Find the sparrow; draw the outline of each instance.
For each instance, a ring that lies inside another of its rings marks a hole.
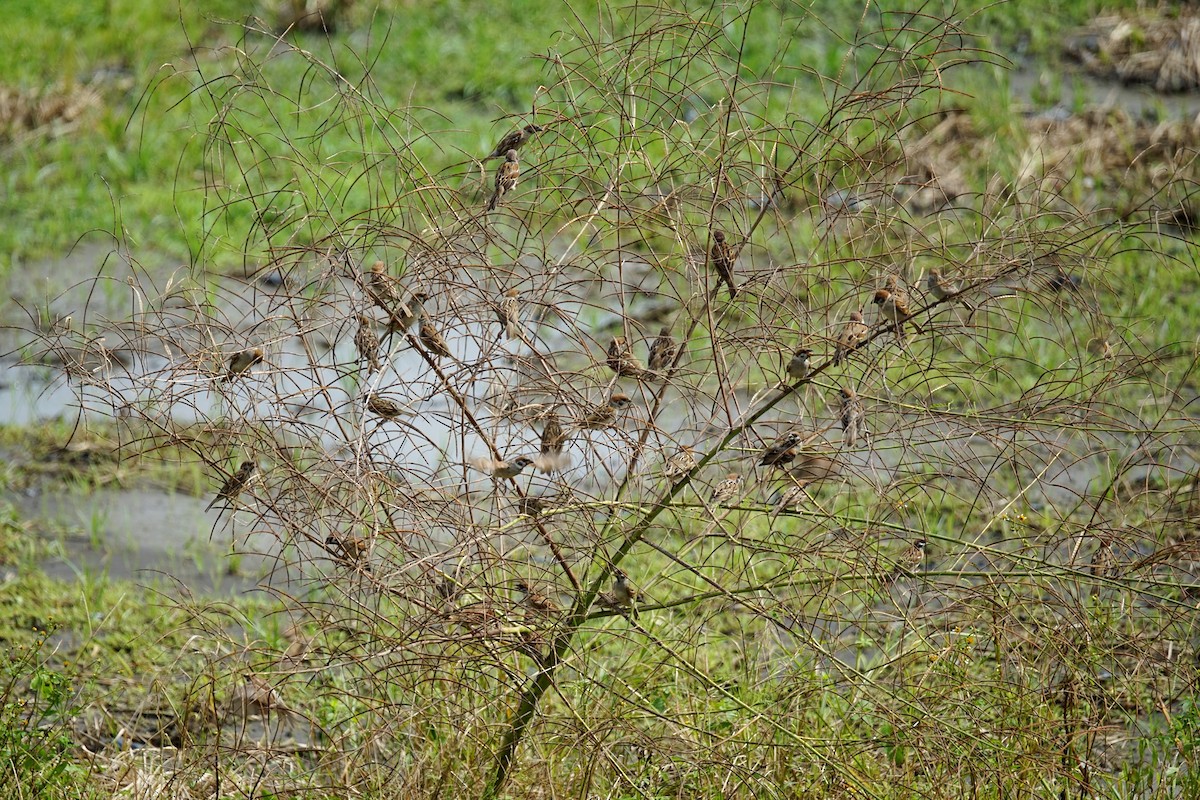
[[[404,332],[410,329],[415,322],[424,315],[423,303],[430,297],[423,292],[415,292],[406,300],[389,310],[389,320],[387,326],[388,333]]]
[[[367,361],[369,375],[382,369],[379,357],[379,341],[372,327],[372,321],[364,315],[358,315],[359,327],[354,338],[354,343],[361,359]]]
[[[717,505],[723,505],[734,498],[741,492],[744,482],[742,476],[737,473],[730,473],[727,477],[715,486],[710,498],[711,502]]]
[[[638,615],[636,605],[640,597],[640,593],[628,583],[627,577],[624,572],[618,569],[613,570],[613,582],[611,591],[601,593],[600,598],[601,604],[606,607],[619,610],[629,610],[635,619]]]
[[[876,291],[872,302],[880,307],[883,318],[893,323],[895,327],[897,340],[903,340],[903,325],[907,322],[911,323],[918,333],[924,332],[919,324],[912,320],[913,314],[908,305],[907,298],[902,294],[894,294],[885,288]]]
[[[844,325],[841,332],[837,338],[832,363],[837,366],[849,353],[857,348],[866,340],[869,330],[863,319],[862,313],[858,310],[851,312],[849,319]]]
[[[222,500],[234,501],[245,488],[254,476],[257,468],[255,463],[251,461],[243,461],[237,471],[227,479],[212,502],[206,507],[205,511],[209,510],[218,502]]]
[[[569,492],[564,491],[550,496],[526,496],[517,500],[517,509],[520,514],[532,517],[538,516],[549,509],[559,507],[569,501]]]
[[[772,518],[776,517],[784,511],[797,509],[800,503],[806,498],[806,494],[802,485],[797,484],[789,487],[784,491],[775,505],[772,512]]]
[[[504,480],[514,478],[534,463],[533,459],[525,456],[521,456],[509,461],[501,461],[485,458],[474,459],[470,462],[472,466],[497,480]]]
[[[432,320],[428,315],[422,314],[419,329],[419,339],[426,350],[436,357],[451,358],[451,353],[443,337],[434,324]]]
[[[786,374],[794,381],[802,381],[807,379],[809,375],[812,351],[804,347],[800,347],[794,352],[786,367]]]
[[[850,448],[856,445],[863,426],[863,405],[854,389],[850,387],[845,387],[839,390],[840,404],[839,417],[844,434],[843,441],[845,447]]]
[[[509,340],[521,338],[520,323],[519,291],[514,288],[506,291],[496,311],[499,323],[503,326],[506,336]]]
[[[367,291],[373,301],[380,307],[391,314],[396,307],[403,305],[403,300],[391,277],[387,272],[385,262],[377,261],[371,266],[367,279]]]
[[[787,474],[788,478],[801,488],[822,480],[839,475],[841,470],[837,462],[830,458],[812,453],[799,452]]]
[[[535,590],[525,580],[517,580],[514,587],[522,594],[522,605],[529,611],[544,615],[556,615],[561,614],[561,609],[555,601]]]
[[[511,148],[505,152],[505,162],[501,164],[496,174],[495,183],[495,190],[488,203],[487,210],[491,211],[496,209],[501,199],[504,195],[514,191],[517,185],[520,172],[520,168],[516,150]]]
[[[604,403],[590,408],[584,415],[580,423],[580,427],[591,430],[601,430],[612,426],[617,420],[619,412],[623,411],[633,405],[630,397],[622,393],[615,393]]]
[[[623,337],[618,336],[613,338],[607,350],[607,365],[619,376],[639,378],[645,374],[645,370],[633,354],[632,349]]]
[[[255,347],[234,353],[229,357],[227,371],[221,382],[228,382],[241,375],[258,363],[262,362],[264,356],[262,348]]]
[[[525,143],[536,134],[541,132],[545,129],[537,124],[529,124],[520,129],[512,131],[504,136],[498,143],[493,150],[484,160],[503,157],[511,150],[516,151]]]
[[[232,691],[227,702],[229,708],[245,718],[252,714],[267,717],[272,713],[277,713],[290,720],[300,715],[286,703],[275,687],[259,676],[251,674],[243,674],[243,683]]]
[[[697,463],[695,456],[695,450],[689,446],[683,446],[665,463],[664,476],[673,481],[685,475],[696,467]]]
[[[347,534],[340,535],[330,534],[325,541],[325,546],[329,553],[340,561],[351,565],[367,567],[366,562],[369,549],[367,542],[360,537]]]
[[[895,563],[892,575],[893,579],[902,575],[911,576],[925,564],[927,541],[923,539],[915,540],[900,556]]]
[[[763,451],[758,462],[759,466],[767,466],[784,467],[792,462],[797,456],[797,446],[800,442],[801,436],[799,432],[793,430],[785,433]]]
[[[926,289],[929,294],[937,300],[943,301],[957,294],[962,290],[957,285],[942,277],[936,269],[931,268],[926,277]]]
[[[382,396],[375,393],[370,393],[367,397],[367,406],[368,410],[377,415],[386,419],[393,419],[399,416],[403,413],[403,409],[396,403]]]
[[[655,373],[661,380],[672,366],[679,350],[678,344],[671,334],[669,327],[664,326],[657,337],[651,344],[649,349],[647,366],[651,373]]]
[[[712,233],[713,242],[710,254],[712,264],[718,275],[718,286],[723,281],[728,287],[729,295],[732,300],[736,295],[736,288],[733,267],[737,254],[731,245],[727,243],[724,232],[717,230]]]
[[[567,441],[567,437],[559,419],[556,414],[551,413],[547,416],[541,436],[540,452],[536,464],[539,471],[546,474],[565,468],[567,464],[563,449]]]

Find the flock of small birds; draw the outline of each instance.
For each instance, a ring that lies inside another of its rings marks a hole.
[[[618,425],[634,400],[614,387],[602,402],[574,409],[569,419],[562,419],[554,408],[540,415],[540,446],[537,454],[469,459],[468,464],[503,486],[531,468],[545,474],[563,471],[570,463],[565,451],[575,431],[601,431]],[[365,301],[385,313],[387,334],[408,336],[431,363],[454,358],[439,328],[424,306],[430,296],[419,290],[407,291],[380,260],[357,276]],[[756,454],[756,463],[784,479],[784,486],[776,493],[771,518],[804,507],[809,486],[842,475],[839,460],[808,447],[816,436],[789,429]],[[833,340],[827,366],[839,366],[878,332],[891,332],[903,347],[907,329],[924,333],[905,286],[892,274],[870,299],[880,313],[878,326],[868,325],[861,310],[853,310],[841,324]],[[614,336],[606,349],[606,364],[616,377],[660,385],[670,382],[684,352],[668,324],[649,343],[644,365],[624,336]],[[544,129],[531,123],[506,135],[486,158],[502,158],[485,211],[492,212],[516,189],[520,175],[519,149]],[[731,301],[738,296],[739,284],[736,266],[742,247],[721,230],[712,229],[706,261],[714,276],[712,298],[725,288]],[[836,422],[840,425],[842,448],[852,449],[869,436],[863,402],[853,386],[845,385],[838,390]],[[354,345],[362,368],[369,376],[384,369],[384,358],[373,318],[358,312]],[[525,341],[520,291],[510,287],[493,302],[496,323],[507,340]],[[325,549],[339,563],[369,572],[370,543],[344,533],[326,538]],[[673,487],[690,480],[703,463],[694,448],[686,445],[663,458],[662,474]],[[785,366],[786,378],[778,388],[793,392],[814,377],[814,350],[803,344],[794,350]],[[747,485],[743,472],[731,471],[707,495],[709,509],[737,505]],[[257,475],[256,464],[246,460],[224,483],[213,502],[232,505]],[[956,302],[975,312],[960,296],[962,288],[931,269],[924,278],[925,295],[937,303]],[[632,610],[637,594],[622,571],[613,566],[613,588],[598,598],[603,607]],[[236,381],[264,359],[260,347],[232,353],[220,382]],[[516,586],[526,607],[535,614],[560,614],[557,604],[523,582]],[[402,415],[401,407],[381,395],[369,391],[365,399],[368,412],[388,421]],[[516,507],[522,514],[537,517],[561,501],[563,496],[538,497],[521,495]]]

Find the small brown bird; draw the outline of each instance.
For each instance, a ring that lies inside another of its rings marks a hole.
[[[744,483],[742,476],[737,473],[729,473],[726,478],[715,486],[710,498],[711,502],[717,505],[723,505],[738,495],[742,490]]]
[[[804,346],[796,350],[789,361],[786,368],[787,375],[794,381],[801,381],[806,380],[809,376],[812,351]]]
[[[422,314],[419,330],[419,338],[421,343],[427,351],[436,357],[451,358],[451,353],[442,335],[438,330],[428,315]]]
[[[472,466],[497,480],[505,480],[514,478],[528,467],[534,464],[533,459],[525,456],[521,456],[509,461],[498,461],[493,459],[483,458],[475,459],[470,462]]]
[[[255,347],[234,353],[229,357],[227,371],[221,382],[229,382],[245,373],[253,366],[262,362],[264,355],[262,348]]]
[[[903,326],[906,322],[911,324],[919,333],[923,333],[923,329],[912,319],[913,313],[908,306],[907,299],[902,295],[896,295],[884,288],[876,291],[872,302],[880,307],[882,317],[894,324],[897,340],[903,340]]]
[[[543,127],[535,124],[527,124],[523,128],[512,131],[504,136],[485,160],[506,156],[510,150],[515,151],[536,134],[544,131]]]
[[[517,580],[514,587],[522,594],[522,605],[529,611],[543,615],[561,615],[561,608],[554,600],[536,590],[527,582],[523,580]]]
[[[358,352],[360,359],[367,362],[369,375],[382,369],[379,357],[379,341],[373,329],[373,321],[363,315],[358,315],[359,327],[354,338],[354,343]]]
[[[695,451],[692,447],[684,445],[665,462],[664,476],[673,481],[685,475],[697,466]]]
[[[639,592],[628,583],[627,575],[621,569],[616,569],[613,574],[614,580],[612,587],[612,595],[613,599],[618,606],[626,608],[633,608],[639,597]]]
[[[937,300],[942,301],[958,294],[961,290],[957,285],[942,277],[936,269],[931,268],[926,277],[926,291]]]
[[[387,272],[385,262],[377,261],[372,264],[367,277],[367,292],[375,303],[390,314],[399,306],[403,305],[403,300],[391,277]]]
[[[415,292],[406,300],[389,310],[389,320],[387,324],[387,333],[407,332],[424,314],[423,303],[430,298],[425,292]]]
[[[666,373],[673,364],[677,355],[679,348],[678,344],[670,332],[670,328],[664,326],[657,337],[651,344],[649,349],[647,367],[658,379],[665,379]]]
[[[274,686],[261,677],[251,674],[244,674],[242,684],[232,690],[227,701],[227,709],[244,720],[252,716],[268,717],[272,714],[277,714],[290,721],[301,715],[288,705]]]
[[[722,281],[727,285],[730,298],[733,299],[736,295],[736,287],[733,267],[737,257],[737,253],[732,246],[726,240],[726,236],[724,232],[717,230],[712,233],[713,242],[710,254],[711,262],[718,275],[718,286]]]
[[[909,547],[900,555],[895,564],[892,576],[894,578],[902,575],[911,576],[916,572],[924,568],[927,552],[927,541],[922,538],[911,543]]]
[[[337,535],[331,534],[324,540],[327,551],[338,560],[349,565],[367,568],[367,558],[369,551],[369,544],[360,537],[348,534]]]
[[[851,313],[849,319],[844,325],[836,340],[835,351],[832,361],[834,365],[838,365],[848,354],[860,346],[867,338],[870,329],[865,323],[861,312],[856,310]]]
[[[516,149],[508,149],[505,154],[505,162],[498,168],[495,179],[495,190],[488,203],[487,210],[491,211],[496,209],[503,196],[514,191],[518,183],[520,168]]]
[[[800,504],[807,496],[803,486],[798,484],[790,486],[783,491],[775,505],[772,512],[772,519],[784,511],[796,510]]]
[[[854,447],[858,440],[859,436],[863,431],[863,416],[864,410],[863,405],[854,389],[850,387],[845,387],[839,390],[840,404],[839,413],[840,421],[844,434],[843,440],[845,448]]]
[[[498,321],[504,329],[507,339],[521,339],[520,318],[519,291],[514,288],[506,291],[496,310]]]
[[[618,336],[613,338],[607,350],[607,365],[619,376],[639,378],[645,374],[645,370],[633,354],[632,349],[623,337]]]
[[[551,412],[547,417],[542,430],[539,456],[535,464],[539,471],[546,474],[565,468],[568,464],[563,450],[568,438],[557,415]]]
[[[212,502],[206,507],[205,511],[209,510],[220,501],[224,500],[233,502],[246,487],[253,478],[257,468],[253,461],[243,461],[237,471],[226,480]]]
[[[403,413],[403,409],[396,403],[376,393],[370,393],[367,397],[367,406],[368,410],[377,415],[386,419],[394,419]]]
[[[580,427],[591,430],[600,430],[610,427],[616,423],[620,412],[628,408],[633,404],[630,397],[622,393],[614,393],[605,403],[592,407],[586,411],[580,423]]]
[[[782,468],[791,463],[797,456],[797,446],[801,440],[801,436],[799,432],[793,430],[785,433],[763,451],[758,462],[759,466],[773,466]]]
[[[813,453],[799,452],[787,474],[790,479],[802,487],[839,475],[841,471],[840,467],[833,459]]]
[[[535,517],[552,508],[560,507],[571,501],[570,491],[563,491],[549,496],[536,496],[530,495],[517,499],[517,509],[520,514]]]

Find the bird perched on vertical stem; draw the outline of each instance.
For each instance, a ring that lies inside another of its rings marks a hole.
[[[228,364],[226,373],[221,380],[221,383],[227,383],[247,372],[250,368],[263,361],[264,354],[261,348],[256,347],[237,352],[231,355],[228,360]]]
[[[834,356],[831,362],[837,366],[851,352],[860,346],[866,339],[870,329],[865,323],[861,312],[856,310],[851,313],[848,320],[844,325],[836,340]]]
[[[742,490],[744,483],[742,476],[737,473],[729,473],[726,478],[715,486],[710,499],[713,504],[718,505],[723,505],[737,496]]]
[[[667,373],[675,361],[679,348],[678,344],[671,334],[669,327],[664,326],[657,337],[651,344],[649,349],[647,366],[650,372],[659,380],[665,380]]]
[[[436,327],[431,318],[426,314],[422,314],[419,329],[419,338],[421,343],[427,351],[436,357],[451,358],[451,353],[443,337]]]
[[[906,322],[912,324],[919,334],[923,332],[921,326],[912,319],[913,313],[909,308],[907,299],[903,294],[897,295],[886,289],[881,289],[876,291],[872,302],[880,307],[882,317],[894,324],[897,341],[903,341],[903,327]]]
[[[732,245],[727,242],[725,232],[718,230],[712,233],[713,241],[710,254],[711,263],[716,271],[720,282],[724,282],[728,288],[730,300],[736,296],[736,287],[733,267],[737,254]]]
[[[243,491],[253,478],[257,468],[253,461],[243,461],[237,471],[225,481],[217,495],[205,510],[209,510],[220,501],[225,500],[231,502],[235,501],[239,494]]]
[[[385,262],[377,261],[371,265],[367,278],[367,291],[373,302],[391,315],[397,306],[403,305],[403,300],[391,277],[387,272]]]
[[[812,351],[805,347],[801,347],[794,352],[787,365],[786,370],[787,375],[794,381],[801,381],[807,379],[809,375]]]
[[[515,151],[519,148],[536,134],[545,130],[542,126],[530,123],[505,135],[497,144],[490,154],[486,156],[485,160],[506,156],[510,150]]]
[[[495,188],[487,206],[488,211],[495,210],[505,194],[511,193],[517,186],[520,172],[517,151],[510,148],[505,154],[505,162],[501,164],[497,171],[495,179]]]
[[[610,427],[616,423],[619,413],[633,405],[630,397],[622,393],[614,393],[605,403],[592,407],[585,412],[580,422],[580,427],[591,430],[600,430]]]
[[[863,405],[855,390],[850,387],[845,387],[839,390],[840,404],[840,421],[844,434],[843,439],[845,447],[855,447],[863,426]]]
[[[547,417],[543,427],[540,443],[540,452],[535,464],[541,473],[550,473],[565,468],[567,461],[564,452],[564,447],[567,441],[567,437],[559,419],[556,414],[550,413]]]
[[[503,328],[508,339],[521,339],[519,289],[513,288],[506,291],[496,310],[498,320]]]
[[[358,315],[359,327],[354,338],[354,343],[361,360],[366,360],[368,367],[368,375],[382,369],[379,357],[379,341],[373,329],[373,321],[364,315]]]
[[[613,338],[607,350],[607,364],[614,372],[618,376],[637,378],[644,376],[645,370],[634,355],[631,348],[624,337],[618,336]]]

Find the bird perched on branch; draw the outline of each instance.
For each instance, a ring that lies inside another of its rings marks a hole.
[[[348,534],[330,534],[325,541],[327,551],[338,560],[349,566],[360,567],[368,571],[367,557],[369,552],[369,544],[360,537]]]
[[[710,254],[711,263],[716,271],[720,282],[724,282],[728,288],[730,300],[736,296],[736,285],[733,267],[737,257],[737,253],[733,246],[727,242],[725,232],[718,230],[712,233],[713,241]]]
[[[664,476],[673,481],[685,475],[697,466],[695,451],[692,447],[684,445],[666,461],[664,471]]]
[[[521,339],[519,290],[512,288],[505,292],[496,310],[498,320],[503,328],[508,339]]]
[[[264,355],[262,348],[255,347],[234,353],[229,357],[226,373],[221,380],[222,383],[229,382],[247,372],[250,368],[263,361]]]
[[[861,312],[856,310],[851,313],[848,320],[844,325],[836,340],[834,356],[831,362],[837,366],[851,352],[859,347],[867,338],[870,329],[865,323]]]
[[[383,369],[379,357],[379,341],[373,329],[373,321],[364,315],[358,315],[359,327],[354,338],[354,343],[361,360],[366,360],[368,368],[368,375]]]
[[[497,480],[505,480],[514,478],[528,467],[534,464],[533,459],[525,456],[521,456],[509,461],[482,458],[474,459],[470,462],[475,468]]]
[[[396,307],[403,305],[403,300],[399,291],[387,271],[385,263],[381,261],[376,261],[371,266],[367,276],[366,290],[373,302],[391,315]]]
[[[931,268],[926,276],[926,288],[929,294],[939,301],[945,300],[957,294],[962,290],[957,285],[942,277],[936,269]]]
[[[496,209],[503,196],[514,191],[518,183],[520,168],[516,149],[509,149],[505,154],[505,162],[501,164],[496,173],[494,192],[487,205],[487,210],[491,211]]]
[[[616,423],[620,413],[632,405],[631,397],[622,393],[614,393],[605,403],[591,407],[584,414],[579,424],[581,428],[592,430],[600,430],[610,427]]]
[[[484,160],[503,157],[510,151],[516,151],[536,134],[545,130],[542,126],[532,123],[507,134],[500,140],[492,151]]]
[[[801,381],[807,379],[809,375],[812,351],[804,346],[795,350],[786,367],[786,374],[794,381]]]
[[[560,606],[552,599],[536,590],[527,582],[523,580],[515,581],[515,587],[522,595],[521,601],[526,610],[537,614],[550,616],[562,614]]]
[[[723,505],[737,496],[742,490],[744,483],[742,476],[737,473],[729,473],[726,478],[715,486],[710,498],[711,502],[716,505]]]
[[[640,598],[640,594],[628,581],[626,574],[621,569],[613,569],[613,582],[611,591],[602,593],[600,597],[601,604],[607,607],[619,610],[628,610],[635,619],[638,615],[637,604]]]
[[[863,405],[856,392],[852,387],[843,387],[839,392],[840,403],[839,412],[839,417],[843,433],[843,441],[846,448],[855,447],[863,427]]]
[[[226,480],[211,503],[206,507],[205,511],[209,510],[219,502],[223,500],[231,502],[235,501],[239,495],[254,478],[257,468],[255,463],[251,461],[243,461],[237,471]]]
[[[397,404],[389,399],[375,393],[370,393],[367,397],[367,406],[368,410],[377,415],[386,419],[394,419],[403,413],[403,409]]]
[[[551,413],[546,417],[541,436],[539,456],[535,463],[539,471],[546,474],[566,468],[569,464],[563,449],[568,440],[557,414]]]
[[[771,466],[783,468],[794,460],[797,454],[797,446],[801,440],[801,436],[799,432],[793,430],[785,433],[763,451],[758,462],[759,466]]]
[[[451,358],[452,356],[445,340],[431,319],[427,314],[422,314],[419,329],[419,339],[424,348],[435,357]]]
[[[921,326],[913,320],[913,313],[910,308],[906,297],[902,294],[894,294],[885,288],[876,291],[872,302],[880,307],[882,317],[894,324],[897,341],[903,341],[903,327],[906,322],[912,324],[919,334],[924,332]]]
[[[607,350],[607,364],[617,376],[623,377],[642,378],[645,374],[645,369],[633,354],[632,349],[623,336],[613,337]]]
[[[674,363],[679,349],[678,344],[672,335],[668,326],[664,326],[657,337],[651,344],[649,349],[647,367],[656,379],[665,380],[668,371]]]

